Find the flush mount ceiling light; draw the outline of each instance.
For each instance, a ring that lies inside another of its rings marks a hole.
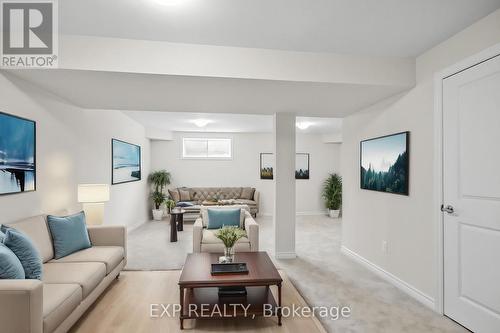
[[[159,5],[166,6],[177,6],[187,2],[189,0],[151,0],[155,3]]]
[[[207,119],[197,119],[190,121],[197,126],[201,128],[206,126],[210,123],[212,123],[212,121]]]
[[[301,130],[305,130],[309,128],[312,124],[311,122],[298,122],[297,124],[296,122],[296,127]]]

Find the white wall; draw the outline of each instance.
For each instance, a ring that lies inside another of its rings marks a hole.
[[[149,140],[145,139],[145,128],[118,111],[93,111],[83,110],[7,74],[0,74],[0,111],[35,120],[37,124],[37,191],[10,195],[0,196],[0,223],[7,222],[37,214],[55,212],[65,209],[80,209],[76,196],[78,183],[111,183],[111,138],[113,137],[141,145],[144,177],[142,181],[138,182],[111,186],[111,201],[106,203],[105,224],[125,224],[129,227],[149,220],[148,190],[145,178],[149,172]]]
[[[343,232],[343,245],[353,251],[414,287],[432,299],[436,297],[436,264],[437,256],[435,226],[433,207],[433,101],[434,97],[433,74],[447,66],[500,42],[500,10],[497,11],[417,58],[417,74],[418,82],[415,88],[406,93],[384,101],[359,113],[344,119],[342,152],[341,156],[342,164],[341,168],[344,179]],[[410,130],[410,196],[404,196],[361,190],[359,186],[359,141],[364,139]],[[382,252],[382,240],[388,240],[388,254]]]
[[[271,216],[273,209],[274,188],[272,180],[261,180],[259,172],[260,153],[273,151],[273,139],[271,133],[189,133],[175,132],[173,141],[153,141],[151,145],[151,170],[166,169],[172,173],[172,187],[217,186],[253,186],[261,193],[261,213]],[[320,135],[297,135],[297,152],[310,152],[310,170],[311,174],[309,180],[297,180],[297,203],[296,208],[299,213],[318,213],[325,210],[321,195],[321,184],[329,172],[339,172],[340,164],[340,150],[338,144],[324,144]],[[210,137],[233,137],[233,160],[190,160],[181,158],[181,147],[182,137],[195,137],[193,136]]]

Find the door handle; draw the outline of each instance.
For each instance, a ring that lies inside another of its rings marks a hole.
[[[449,214],[453,214],[454,212],[454,207],[450,205],[445,205],[447,206],[441,205],[441,211],[444,212],[448,213]]]

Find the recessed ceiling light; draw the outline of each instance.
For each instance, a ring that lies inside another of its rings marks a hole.
[[[311,126],[313,124],[310,122],[298,122],[297,124],[296,122],[296,127],[301,130],[305,130]]]
[[[207,119],[197,119],[190,121],[197,126],[201,128],[206,126],[210,123],[212,123],[212,121]]]

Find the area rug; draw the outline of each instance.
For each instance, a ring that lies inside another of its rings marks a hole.
[[[107,290],[75,325],[70,332],[75,333],[118,332],[122,333],[135,332],[162,333],[181,332],[178,317],[165,316],[161,318],[150,317],[151,305],[161,304],[165,305],[179,303],[179,289],[177,284],[181,271],[125,271]],[[184,331],[201,332],[288,332],[326,333],[324,329],[316,317],[290,317],[283,317],[282,326],[278,326],[276,317],[262,318],[264,317],[208,320],[184,320]],[[284,272],[280,271],[283,281],[282,293],[283,306],[307,307],[306,303],[297,291]],[[155,316],[160,312],[154,312]]]

